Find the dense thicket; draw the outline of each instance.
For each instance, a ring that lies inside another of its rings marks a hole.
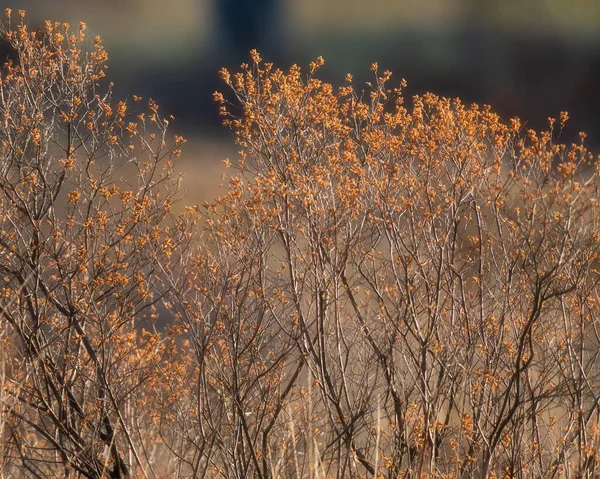
[[[226,124],[235,131],[241,152],[222,196],[204,208],[186,207],[181,215],[172,213],[180,181],[173,169],[183,138],[169,139],[156,103],[133,97],[133,104],[113,101],[110,88],[101,87],[106,55],[98,39],[86,44],[84,24],[74,31],[53,22],[31,33],[22,19],[13,30],[9,12],[1,33],[18,51],[18,62],[5,65],[0,86],[0,320],[1,348],[0,473],[4,477],[390,477],[596,477],[600,399],[598,316],[598,161],[581,144],[566,146],[557,142],[568,115],[564,113],[544,132],[524,131],[517,119],[505,123],[489,109],[427,94],[404,106],[402,90],[387,87],[391,74],[373,67],[374,82],[358,93],[349,75],[339,90],[316,79],[319,58],[305,75],[296,65],[285,73],[262,61],[256,52],[236,76],[221,71],[231,93],[215,95]],[[163,332],[153,330],[158,308],[171,316],[172,326]]]

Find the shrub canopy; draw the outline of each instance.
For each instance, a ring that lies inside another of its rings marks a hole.
[[[221,196],[204,208],[186,207],[181,215],[172,213],[181,182],[173,169],[183,138],[167,139],[167,125],[153,101],[114,102],[110,88],[101,87],[106,54],[98,39],[86,44],[84,24],[72,32],[69,26],[52,23],[30,33],[22,19],[13,30],[8,16],[1,31],[18,53],[18,62],[5,65],[0,86],[0,333],[3,339],[0,409],[0,472],[35,477],[365,477],[593,477],[597,472],[600,378],[598,374],[598,214],[599,162],[581,143],[565,146],[558,141],[568,115],[549,120],[548,132],[524,131],[517,118],[505,123],[491,109],[429,94],[414,97],[406,107],[401,88],[388,88],[391,74],[372,66],[374,81],[358,92],[349,74],[340,89],[317,79],[320,57],[305,74],[295,65],[285,72],[263,62],[255,51],[239,73],[220,72],[231,93],[214,93],[226,125],[234,130],[241,150]],[[170,316],[172,327],[148,333],[160,309]]]

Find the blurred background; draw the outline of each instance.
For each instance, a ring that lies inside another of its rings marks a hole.
[[[71,22],[85,21],[92,35],[100,34],[110,55],[108,77],[115,82],[117,95],[124,97],[135,94],[156,99],[163,113],[176,116],[174,131],[189,138],[180,165],[185,172],[188,195],[193,202],[202,202],[216,195],[224,157],[236,157],[231,135],[221,126],[211,92],[223,88],[216,72],[224,65],[232,69],[248,58],[247,51],[256,47],[265,59],[285,69],[294,62],[304,66],[321,54],[327,61],[320,76],[339,85],[347,72],[354,74],[356,83],[370,79],[369,65],[377,60],[381,70],[390,69],[397,83],[404,77],[409,83],[406,96],[427,91],[491,105],[505,119],[518,115],[529,127],[544,128],[550,115],[556,117],[561,110],[569,110],[571,120],[562,140],[571,141],[581,130],[588,132],[588,144],[597,150],[600,146],[600,0],[151,0],[3,0],[3,7],[25,10],[32,29],[46,19]]]

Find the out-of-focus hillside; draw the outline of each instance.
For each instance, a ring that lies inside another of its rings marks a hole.
[[[291,13],[297,25],[309,30],[331,29],[343,33],[351,29],[355,31],[392,30],[403,28],[437,29],[442,28],[459,28],[467,21],[475,17],[489,24],[495,24],[514,31],[519,30],[534,31],[557,30],[568,36],[586,34],[594,36],[600,35],[600,4],[592,0],[530,0],[525,2],[520,0],[422,0],[418,2],[400,1],[329,0],[325,2],[318,0],[289,0]]]

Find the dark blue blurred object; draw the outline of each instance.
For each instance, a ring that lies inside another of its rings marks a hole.
[[[278,38],[279,0],[216,0],[218,47],[219,55],[229,66],[238,65],[248,59],[248,52],[253,49],[257,49],[262,56],[274,62],[280,54],[279,48],[283,43],[282,38]]]

